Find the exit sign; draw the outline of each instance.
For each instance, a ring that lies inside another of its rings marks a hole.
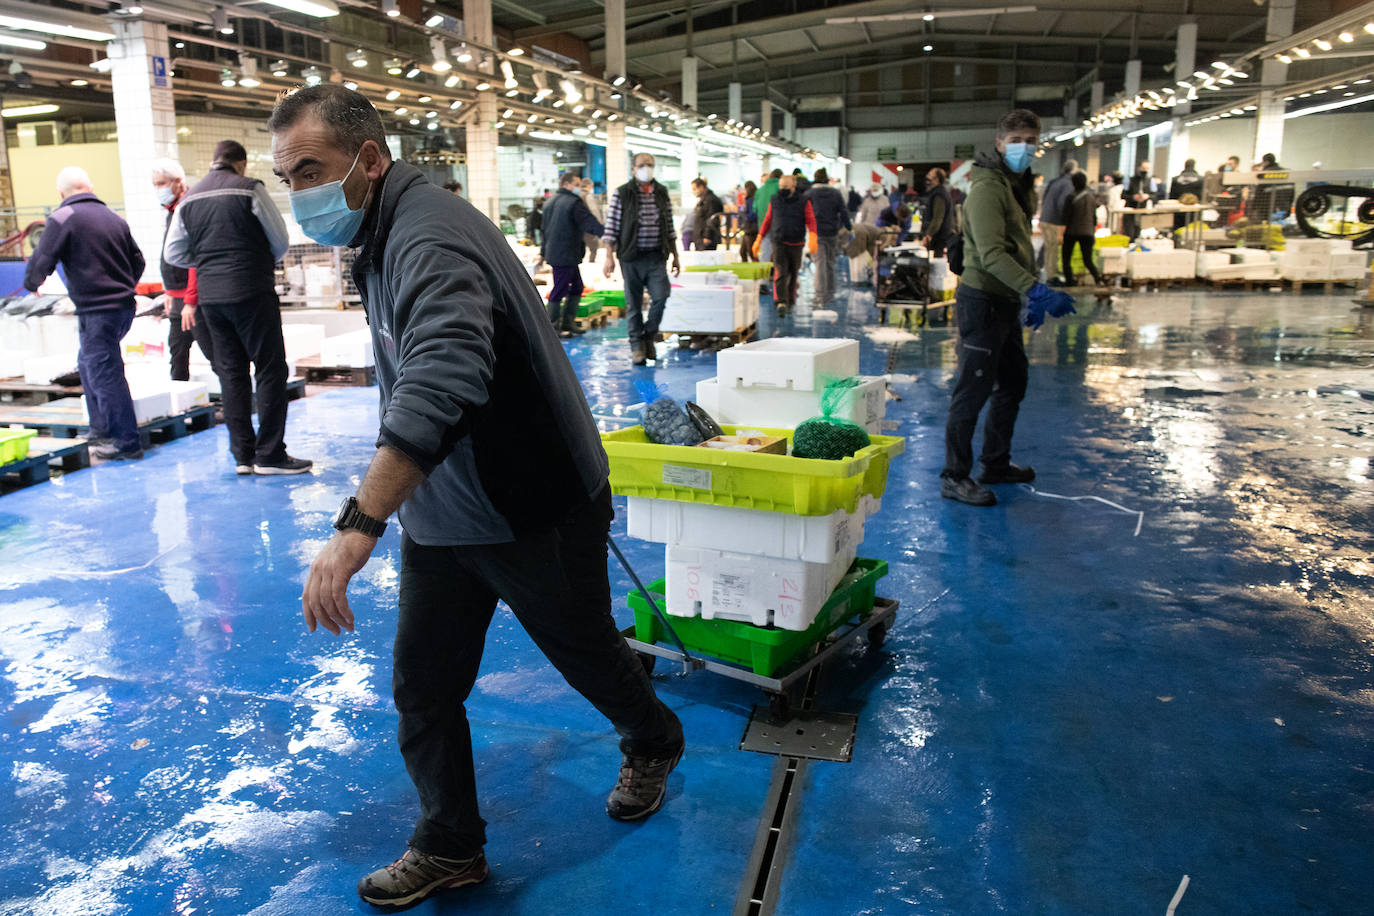
[[[975,147],[972,143],[967,145],[955,145],[953,158],[959,160],[965,160],[972,159],[975,155]]]
[[[878,148],[876,152],[876,156],[878,160],[883,161],[896,160],[897,156],[897,149],[892,147]]]

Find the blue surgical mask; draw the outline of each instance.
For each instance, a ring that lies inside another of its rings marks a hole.
[[[321,245],[334,246],[345,245],[354,238],[366,214],[366,208],[350,209],[342,185],[351,174],[361,154],[361,149],[343,179],[297,191],[291,191],[289,197],[293,216],[305,234]]]
[[[1005,144],[1004,159],[1009,169],[1017,174],[1023,172],[1029,167],[1032,155],[1032,144],[1013,142]]]

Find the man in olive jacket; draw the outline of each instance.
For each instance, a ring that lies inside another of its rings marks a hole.
[[[656,696],[643,667],[612,619],[606,541],[613,514],[606,457],[581,387],[544,310],[538,291],[495,224],[463,199],[429,183],[417,168],[391,159],[381,119],[366,98],[337,84],[302,88],[278,103],[270,121],[275,172],[291,186],[292,211],[305,234],[357,248],[353,273],[371,328],[381,400],[377,454],[334,521],[335,532],[313,562],[301,600],[307,629],[353,630],[346,586],[371,555],[390,515],[397,510],[403,531],[393,681],[401,753],[418,793],[420,816],[403,856],[359,881],[358,894],[372,905],[406,907],[437,891],[481,882],[488,874],[466,703],[478,674],[487,629],[501,599],[564,678],[610,720],[621,737],[622,766],[605,811],[616,820],[645,819],[664,803],[667,778],[683,752],[682,724]]]
[[[992,491],[969,478],[973,462],[972,437],[982,407],[991,399],[981,459],[984,467],[980,484],[1025,483],[1035,479],[1034,469],[1011,463],[1011,441],[1016,418],[1027,387],[1028,367],[1021,326],[1039,327],[1047,313],[1059,318],[1074,311],[1071,298],[1038,282],[1030,221],[1036,205],[1030,163],[1039,140],[1039,117],[1027,110],[1013,110],[998,122],[995,154],[980,154],[971,170],[970,189],[964,208],[964,269],[956,296],[956,315],[960,333],[955,382],[946,430],[946,458],[942,476],[941,496],[971,505],[990,506],[997,502]]]

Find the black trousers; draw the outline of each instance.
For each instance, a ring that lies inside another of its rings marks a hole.
[[[1028,365],[1022,333],[1019,301],[991,295],[962,283],[956,293],[956,311],[959,333],[956,377],[946,429],[946,460],[941,476],[956,479],[970,476],[973,464],[972,439],[980,412],[990,399],[991,405],[985,423],[981,462],[989,468],[1004,465],[1010,461],[1011,441],[1020,403],[1025,395],[1028,379]]]
[[[169,331],[168,340],[171,368],[170,376],[172,380],[185,381],[189,379],[189,359],[192,342],[196,343],[214,368],[213,344],[208,326],[203,316],[198,317],[195,324],[190,331],[182,330],[181,321],[184,300],[177,298],[170,298],[171,308],[169,315]]]
[[[803,244],[787,244],[775,240],[773,249],[774,267],[773,273],[774,283],[773,295],[777,305],[794,306],[797,298],[798,276],[800,271],[804,249]]]
[[[499,599],[505,601],[530,637],[568,682],[608,718],[620,736],[623,753],[660,757],[672,754],[682,743],[682,727],[676,716],[657,698],[642,665],[619,632],[612,617],[606,539],[613,512],[608,488],[554,529],[506,544],[453,547],[428,547],[403,539],[397,632],[394,647],[393,693],[399,716],[399,743],[408,772],[418,792],[421,812],[409,844],[429,854],[454,858],[469,858],[485,844],[485,822],[479,814],[471,736],[465,705],[479,671],[486,633]]]
[[[1093,260],[1095,240],[1093,236],[1066,235],[1062,248],[1062,273],[1068,285],[1073,285],[1076,279],[1072,270],[1072,253],[1075,245],[1079,246],[1085,266],[1096,282],[1100,284],[1103,280]]]
[[[201,305],[197,310],[197,319],[207,324],[212,340],[215,370],[221,382],[223,418],[229,434],[231,450],[238,464],[275,463],[287,457],[284,430],[287,414],[286,382],[288,377],[279,302],[274,292],[257,298],[228,305]],[[258,428],[255,434],[252,419],[254,382],[256,387]],[[250,362],[253,369],[252,381],[249,376]]]

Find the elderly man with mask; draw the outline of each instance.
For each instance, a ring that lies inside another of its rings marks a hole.
[[[855,222],[872,226],[876,226],[880,215],[889,207],[889,199],[883,192],[881,185],[875,183],[870,186],[859,207]]]
[[[189,380],[189,359],[192,342],[196,343],[213,366],[213,345],[207,325],[195,318],[197,299],[195,270],[172,265],[163,257],[160,269],[165,294],[168,300],[170,375],[173,380]],[[187,192],[184,169],[175,159],[163,158],[154,161],[151,168],[152,183],[160,203],[167,212],[164,245],[176,208]]]
[[[603,241],[607,249],[603,271],[606,277],[612,276],[618,258],[625,284],[628,335],[632,352],[632,363],[637,366],[645,365],[647,359],[656,359],[656,342],[659,326],[671,288],[665,261],[671,257],[674,276],[681,272],[668,189],[654,179],[654,156],[640,152],[633,160],[633,178],[614,191],[609,203]],[[642,316],[643,295],[647,287],[650,299],[648,319]]]
[[[1039,117],[1021,108],[1005,115],[997,124],[996,152],[979,154],[970,175],[970,188],[964,208],[964,270],[956,295],[958,339],[957,368],[946,430],[946,456],[941,489],[942,497],[977,506],[995,505],[995,495],[983,485],[1034,481],[1034,469],[1011,463],[1011,441],[1016,418],[1027,387],[1028,367],[1021,324],[1038,329],[1047,314],[1058,318],[1075,311],[1071,297],[1038,281],[1029,220],[1037,207],[1029,168],[1040,134]],[[979,414],[990,399],[981,459],[984,469],[978,484],[969,477],[973,463],[972,439]]]
[[[441,890],[475,884],[487,878],[485,822],[479,813],[471,734],[465,706],[478,674],[487,629],[502,599],[562,676],[610,720],[621,737],[621,773],[604,806],[610,818],[629,822],[650,816],[664,804],[668,777],[684,751],[681,723],[657,697],[643,667],[612,618],[606,542],[613,513],[606,456],[582,389],[543,308],[538,291],[495,224],[463,200],[429,183],[418,169],[390,157],[382,121],[367,98],[336,84],[300,89],[279,102],[271,117],[274,170],[291,189],[291,210],[304,232],[319,243],[357,248],[353,271],[374,342],[381,401],[378,448],[354,495],[345,500],[334,522],[335,533],[313,561],[301,600],[307,629],[352,630],[355,622],[345,590],[372,553],[393,511],[403,528],[393,680],[401,753],[418,794],[420,816],[403,855],[358,882],[361,899],[376,906],[407,907]]]

